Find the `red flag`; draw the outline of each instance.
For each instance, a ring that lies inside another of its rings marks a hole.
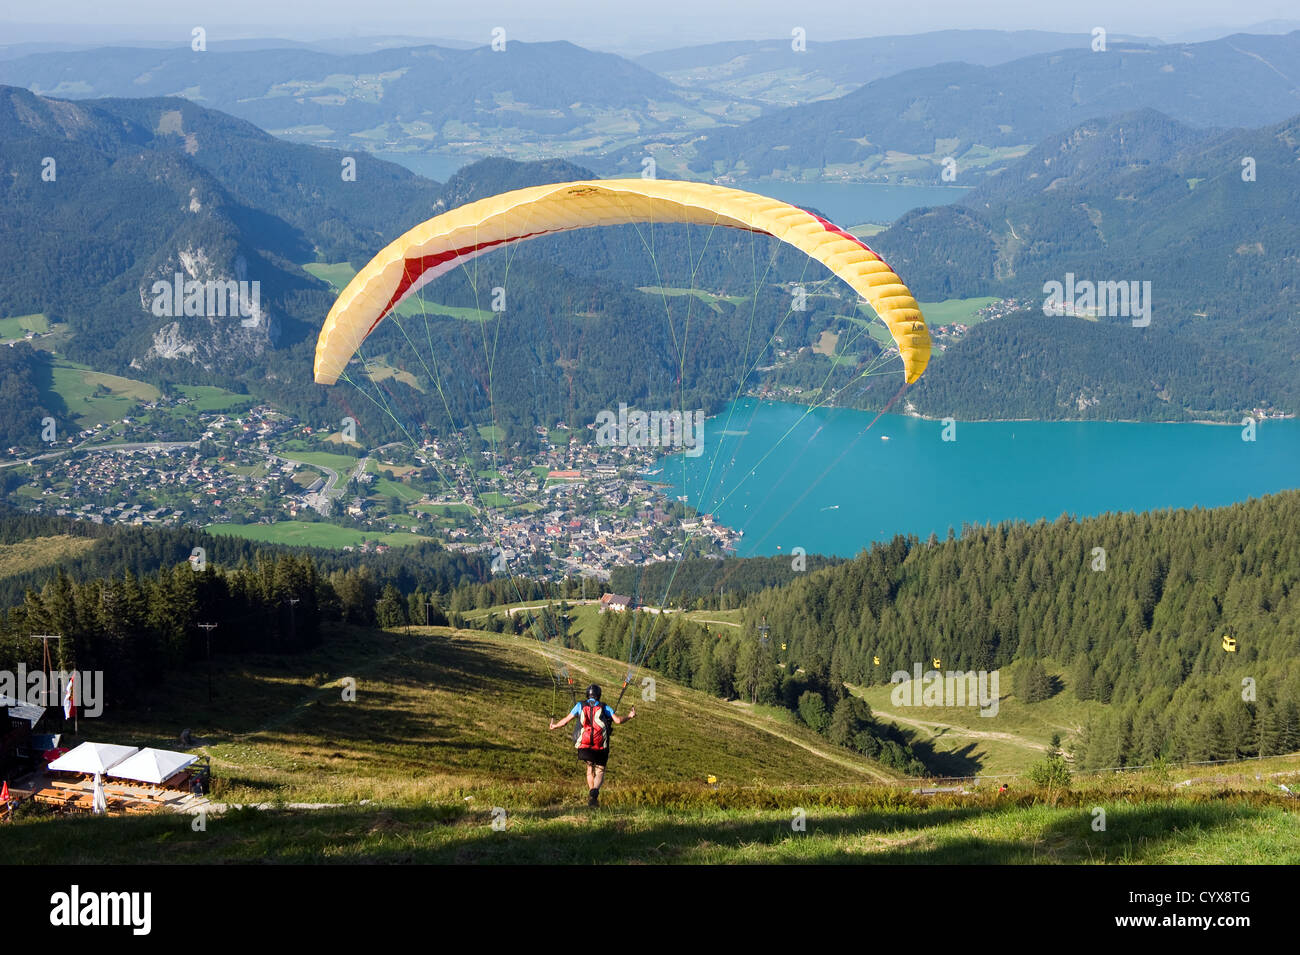
[[[0,789],[0,803],[8,803],[11,799],[10,793],[7,781],[4,781],[3,785]]]
[[[76,678],[76,670],[71,672],[65,691],[63,705],[63,710],[65,719],[72,718],[76,711],[73,695]]]

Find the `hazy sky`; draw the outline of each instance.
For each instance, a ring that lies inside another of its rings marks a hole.
[[[1244,27],[1264,21],[1300,19],[1298,0],[1163,0],[1091,0],[1087,4],[1057,0],[1003,0],[991,4],[959,0],[911,0],[867,3],[853,0],[455,0],[223,0],[219,3],[178,0],[127,0],[118,4],[94,0],[60,0],[53,6],[22,0],[0,0],[0,44],[36,40],[163,39],[196,25],[206,27],[211,42],[226,34],[233,37],[276,36],[307,40],[353,34],[398,34],[486,40],[494,26],[505,27],[508,37],[523,40],[567,39],[579,44],[614,49],[649,49],[745,38],[788,36],[792,27],[803,26],[810,40],[925,32],[943,29],[1031,29],[1084,32],[1101,25],[1113,34],[1135,34],[1171,39]]]

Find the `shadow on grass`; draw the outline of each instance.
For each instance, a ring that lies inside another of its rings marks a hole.
[[[913,741],[910,746],[933,775],[947,777],[964,777],[977,775],[983,767],[986,752],[976,752],[978,744],[973,742],[959,749],[947,752],[937,752],[930,741]]]
[[[1012,805],[939,805],[923,808],[870,809],[831,814],[809,809],[805,834],[792,832],[788,810],[728,814],[702,810],[683,811],[617,807],[589,810],[575,803],[507,812],[505,831],[493,831],[491,806],[362,807],[320,811],[243,811],[208,820],[206,831],[194,832],[188,816],[28,819],[6,828],[7,861],[18,863],[327,863],[532,863],[553,864],[698,862],[703,861],[919,864],[1003,864],[1159,861],[1168,845],[1213,829],[1254,822],[1266,809],[1239,802],[1111,806],[1106,832],[1093,832],[1087,807],[1053,809]],[[988,835],[972,834],[967,826],[986,827]]]
[[[1009,864],[1115,862],[1140,863],[1160,858],[1167,846],[1194,833],[1253,820],[1262,814],[1255,806],[1210,804],[1113,807],[1106,832],[1092,831],[1092,815],[1086,808],[1038,809],[1056,817],[1045,825],[1034,825],[1042,816],[1025,817],[1026,833],[1021,837],[1007,831],[1009,818],[1022,810],[1015,806],[947,807],[930,809],[868,810],[821,817],[809,809],[806,834],[792,833],[789,813],[776,812],[764,819],[690,819],[643,828],[621,824],[617,809],[605,820],[597,810],[586,826],[500,833],[482,831],[462,841],[454,856],[435,860],[462,863],[648,863],[724,861],[728,851],[746,853],[730,861],[782,861],[812,864],[866,863],[900,865],[951,864]],[[988,822],[988,837],[940,831],[947,825]],[[799,839],[816,840],[817,848],[775,851],[778,846]],[[775,849],[770,858],[762,858],[765,845]]]
[[[482,696],[495,700],[542,698],[551,688],[541,663],[535,668],[515,664],[497,649],[437,635],[406,635],[385,633],[370,635],[355,647],[331,643],[294,659],[297,674],[318,672],[329,685],[347,676],[357,680],[357,700],[345,702],[338,685],[319,686],[287,681],[278,657],[232,658],[214,660],[214,701],[207,703],[206,671],[195,671],[174,677],[155,700],[133,711],[119,710],[96,725],[98,735],[112,734],[119,726],[137,731],[117,740],[175,747],[175,738],[144,729],[161,723],[193,728],[207,746],[261,731],[285,731],[310,712],[312,722],[333,738],[354,743],[396,744],[429,737],[434,718],[398,698],[401,690],[434,688],[471,698]],[[348,651],[344,659],[333,659],[344,650]]]

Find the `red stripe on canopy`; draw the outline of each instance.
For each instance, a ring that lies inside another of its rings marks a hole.
[[[544,230],[477,244],[405,261],[403,277],[387,304],[367,330],[366,336],[393,310],[402,298],[426,271],[456,259],[495,247],[547,234],[554,230]],[[825,219],[810,212],[814,219],[829,232],[853,242],[883,263],[883,258],[858,237],[851,234]],[[768,235],[772,233],[762,229],[746,229]]]
[[[430,269],[468,255],[502,245],[546,234],[551,230],[542,231],[485,242],[414,259],[406,259],[403,277],[387,304],[366,332],[367,335],[386,317],[420,277]]]

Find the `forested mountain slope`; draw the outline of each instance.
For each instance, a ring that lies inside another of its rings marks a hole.
[[[1046,657],[1068,667],[1067,694],[1108,704],[1107,714],[1083,741],[1084,765],[1110,766],[1150,761],[1160,755],[1194,760],[1300,748],[1300,536],[1300,492],[1291,491],[1214,510],[1195,509],[965,528],[959,540],[899,539],[866,552],[850,563],[804,575],[749,602],[748,626],[765,617],[774,637],[788,644],[790,660],[837,683],[876,684],[939,657],[945,670],[989,670]],[[1236,640],[1235,652],[1224,651],[1224,634]],[[1254,687],[1254,700],[1243,699],[1245,686]]]

